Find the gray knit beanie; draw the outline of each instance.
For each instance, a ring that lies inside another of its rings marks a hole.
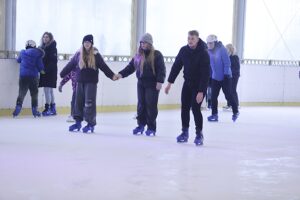
[[[141,42],[145,42],[149,44],[153,45],[153,39],[151,35],[152,34],[146,33],[142,36],[142,37],[140,41]]]

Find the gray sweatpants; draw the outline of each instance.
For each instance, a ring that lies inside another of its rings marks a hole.
[[[76,89],[75,105],[74,114],[74,119],[77,121],[82,121],[84,120],[93,126],[96,125],[96,102],[97,88],[97,84],[95,83],[78,83]]]

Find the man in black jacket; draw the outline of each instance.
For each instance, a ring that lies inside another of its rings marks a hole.
[[[168,94],[171,87],[182,68],[184,66],[183,72],[184,82],[181,95],[181,112],[182,128],[182,132],[177,138],[177,143],[183,143],[188,141],[189,133],[190,109],[191,107],[193,112],[196,128],[196,137],[194,141],[196,145],[203,145],[203,135],[202,131],[203,125],[203,119],[200,107],[204,97],[205,92],[207,88],[210,74],[210,61],[206,45],[199,37],[199,31],[193,30],[188,32],[188,45],[182,47],[179,52],[172,67],[168,80],[169,83],[165,89],[165,93]]]

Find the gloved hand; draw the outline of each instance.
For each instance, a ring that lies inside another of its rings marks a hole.
[[[59,85],[58,89],[60,93],[61,91],[62,93],[62,85]]]
[[[44,70],[42,70],[41,69],[40,74],[44,74],[42,75],[46,74]]]

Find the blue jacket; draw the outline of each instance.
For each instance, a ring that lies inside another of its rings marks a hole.
[[[216,42],[215,45],[214,49],[208,50],[208,51],[210,58],[210,62],[212,74],[212,79],[219,81],[225,80],[224,79],[224,75],[227,75],[227,77],[231,77],[232,78],[231,64],[230,59],[228,55],[227,51],[223,44],[220,42]]]
[[[36,48],[28,48],[30,49],[22,50],[20,53],[19,57],[17,58],[17,62],[20,63],[20,77],[38,77],[40,70],[41,72],[44,68],[43,62],[42,59],[44,54],[43,50]]]

